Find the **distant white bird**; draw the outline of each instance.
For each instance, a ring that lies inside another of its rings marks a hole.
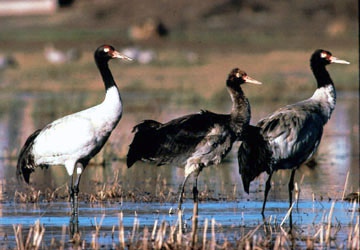
[[[96,49],[94,57],[104,83],[106,92],[104,101],[98,105],[76,113],[61,118],[47,125],[42,129],[36,131],[28,138],[20,152],[17,165],[17,172],[18,176],[22,175],[25,181],[29,183],[30,174],[34,171],[36,167],[47,167],[51,165],[64,165],[70,177],[69,189],[72,206],[72,219],[77,221],[78,213],[78,197],[80,177],[84,169],[88,163],[101,149],[118,123],[122,115],[122,104],[121,97],[108,65],[109,60],[115,58],[126,60],[131,60],[130,58],[119,53],[111,45],[103,45]],[[74,183],[74,179],[75,174],[78,175]],[[75,167],[76,173],[74,174]]]
[[[121,53],[130,57],[141,64],[148,64],[152,62],[156,59],[156,54],[153,50],[149,49],[140,49],[136,47],[127,47],[122,50]]]
[[[60,64],[67,63],[69,62],[78,60],[81,56],[80,50],[73,48],[66,51],[62,51],[55,48],[54,47],[53,45],[47,45],[44,49],[44,55],[47,61],[53,64]]]

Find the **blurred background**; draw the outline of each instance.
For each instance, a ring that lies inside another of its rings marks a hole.
[[[309,66],[309,59],[312,52],[319,48],[330,50],[335,56],[351,62],[350,65],[330,65],[328,69],[335,83],[338,93],[338,105],[331,120],[325,128],[324,140],[317,156],[317,164],[323,164],[315,175],[305,168],[303,175],[320,179],[330,166],[336,169],[331,177],[337,190],[343,188],[346,174],[350,171],[352,189],[357,190],[359,171],[358,71],[359,67],[358,1],[352,0],[335,1],[331,0],[221,0],[203,1],[183,0],[179,1],[165,0],[150,1],[140,0],[0,0],[0,133],[1,179],[14,180],[17,155],[26,138],[35,130],[62,116],[94,105],[102,101],[105,90],[93,59],[93,52],[99,45],[107,43],[136,60],[131,63],[112,61],[110,67],[121,92],[124,103],[124,115],[105,147],[93,162],[111,166],[106,169],[100,168],[93,175],[88,171],[90,178],[106,182],[108,178],[113,178],[114,169],[139,180],[148,178],[152,174],[155,180],[159,172],[145,172],[143,177],[132,169],[127,170],[123,161],[132,137],[131,128],[144,119],[153,119],[164,122],[179,116],[205,109],[220,113],[229,113],[231,102],[225,87],[226,77],[232,68],[239,67],[256,79],[263,82],[263,86],[243,86],[252,106],[252,124],[281,106],[307,98],[313,94],[316,84]],[[205,170],[203,181],[223,189],[224,183],[240,183],[234,152],[225,161],[229,166],[220,178]],[[54,168],[39,174],[38,183],[45,176],[63,176],[62,180],[45,178],[47,186],[51,181],[55,187],[67,181],[66,173],[63,168]],[[178,169],[174,168],[171,173],[160,168],[167,181],[177,183]],[[323,192],[328,192],[328,186],[323,186]],[[150,189],[155,186],[148,182]],[[344,177],[339,181],[339,173]],[[285,198],[287,188],[283,188]]]
[[[91,50],[99,44],[105,41],[121,46],[132,44],[158,45],[160,39],[166,39],[166,44],[182,48],[189,48],[207,50],[209,45],[211,49],[246,48],[248,52],[260,52],[278,49],[311,49],[315,46],[328,46],[353,47],[357,37],[358,4],[356,0],[333,1],[329,0],[303,1],[291,0],[287,1],[283,0],[270,1],[260,0],[217,0],[200,2],[187,0],[179,1],[162,0],[149,2],[140,0],[130,1],[105,0],[101,2],[94,0],[1,0],[0,4],[2,49],[13,48],[25,50],[43,49],[45,43],[53,43],[61,48],[72,47],[79,47],[83,50]],[[85,40],[86,44],[78,44]]]

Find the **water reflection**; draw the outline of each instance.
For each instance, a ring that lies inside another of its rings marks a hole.
[[[90,165],[84,173],[81,185],[81,191],[90,193],[94,192],[94,183],[108,183],[114,180],[117,174],[119,183],[127,189],[141,189],[153,194],[158,194],[161,186],[165,186],[171,191],[175,193],[183,177],[183,169],[169,166],[156,167],[145,163],[137,163],[132,168],[127,169],[124,160],[128,147],[133,135],[130,131],[134,125],[144,119],[155,119],[164,122],[179,116],[197,111],[205,106],[197,107],[172,103],[170,95],[158,93],[156,97],[142,93],[141,96],[135,93],[122,93],[125,106],[125,112],[118,126],[114,131],[105,147],[93,163],[105,163],[105,167],[98,165]],[[301,185],[301,199],[312,199],[313,193],[318,197],[324,197],[341,198],[347,173],[350,177],[346,188],[346,192],[357,191],[359,183],[359,170],[358,97],[356,93],[338,93],[338,102],[334,113],[330,121],[325,127],[323,139],[316,157],[318,164],[313,170],[303,166],[296,174],[296,182]],[[77,92],[52,95],[51,93],[2,94],[0,99],[0,159],[0,179],[6,180],[5,184],[1,185],[2,193],[11,198],[18,187],[15,179],[16,157],[22,145],[26,139],[36,128],[40,128],[49,122],[64,115],[90,106],[102,100],[102,93],[92,92],[88,93]],[[251,196],[244,194],[237,166],[236,157],[237,143],[234,148],[221,166],[216,166],[204,169],[199,178],[199,192],[206,190],[220,197],[242,199],[262,200],[264,184],[267,176],[263,175],[251,185]],[[69,180],[64,168],[60,166],[41,171],[39,168],[31,178],[32,183],[39,188],[55,188],[63,185]],[[273,188],[269,195],[269,200],[287,200],[287,183],[289,179],[289,171],[279,171],[273,178]],[[275,102],[273,104],[252,102],[253,123],[282,105]],[[228,112],[230,101],[222,106],[207,108],[217,112]],[[156,104],[147,105],[149,99],[156,99]],[[190,183],[185,191],[190,194]],[[140,106],[139,97],[142,101]]]

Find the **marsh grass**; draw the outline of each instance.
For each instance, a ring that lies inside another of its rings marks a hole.
[[[45,231],[45,227],[41,224],[39,220],[37,220],[34,225],[34,226],[30,227],[25,241],[24,243],[22,227],[21,225],[13,225],[17,248],[23,250],[32,249],[36,250],[39,249],[42,243]]]
[[[169,183],[167,178],[160,173],[153,178],[146,179],[140,182],[135,186],[131,183],[123,182],[121,169],[115,169],[108,178],[104,179],[104,175],[96,174],[84,185],[90,187],[79,193],[79,200],[90,203],[115,202],[146,202],[173,203],[177,202],[178,188],[176,184]],[[16,188],[14,194],[14,201],[18,203],[31,203],[46,202],[69,201],[69,193],[67,181],[61,185],[50,188],[48,182],[45,187],[36,182],[31,185],[23,185],[19,186],[12,182],[3,180],[2,185],[14,185]],[[200,189],[198,194],[200,202],[236,202],[241,200],[241,191],[237,183],[227,187],[223,187],[227,183],[221,183],[222,189],[218,190],[213,189],[211,181],[208,183],[204,183]],[[360,199],[359,191],[353,192],[353,189],[348,187],[347,178],[346,178],[341,192],[338,191],[328,192],[326,196],[320,194],[312,193],[312,202],[321,201],[346,201],[351,202],[355,201],[359,203]],[[292,208],[298,210],[299,197],[301,199],[301,186],[304,182],[305,176],[303,175],[299,180],[295,182],[294,193],[295,202],[293,203]],[[185,188],[184,199],[192,200],[192,193],[191,188]],[[273,189],[283,190],[287,184],[278,183]],[[263,193],[264,188],[260,182],[260,186],[253,192],[258,193]],[[285,223],[290,213],[290,210],[281,224]],[[90,167],[99,168],[97,164]],[[148,187],[151,186],[151,191]]]
[[[340,222],[333,213],[336,202],[343,202],[342,199],[333,200],[329,209],[321,210],[320,214],[312,214],[314,217],[314,223],[295,225],[290,235],[286,223],[295,203],[282,219],[271,214],[264,222],[251,226],[241,223],[238,229],[231,229],[232,233],[227,233],[229,229],[216,222],[216,218],[206,219],[194,230],[179,231],[179,220],[173,224],[166,221],[155,220],[153,227],[142,226],[136,214],[131,216],[134,218],[132,229],[125,229],[123,220],[125,215],[121,211],[118,216],[118,224],[113,225],[111,231],[111,243],[102,243],[109,233],[103,232],[103,221],[106,214],[94,218],[93,230],[90,235],[81,233],[76,236],[77,238],[66,241],[68,229],[64,224],[61,239],[46,240],[46,227],[38,221],[28,229],[19,224],[13,226],[16,242],[18,249],[61,249],[71,246],[76,248],[80,247],[88,249],[102,249],[106,248],[117,249],[224,249],[292,249],[296,248],[317,249],[321,248],[336,249],[359,249],[359,197],[354,196],[349,206],[349,222]],[[119,173],[116,173],[113,179],[105,184],[94,182],[97,190],[94,194],[83,194],[79,197],[91,203],[100,203],[112,201],[155,202],[176,202],[177,195],[170,190],[164,178],[159,175],[157,179],[156,195],[148,195],[145,190],[126,190],[118,183]],[[35,203],[58,200],[67,190],[64,185],[52,191],[48,190],[43,193],[31,187],[23,193],[16,191],[16,202]],[[199,193],[200,200],[211,200],[212,195],[205,187],[205,192]],[[346,180],[343,188],[345,193],[347,186]],[[301,179],[296,190],[300,191]],[[246,213],[242,213],[242,218],[246,219]],[[335,196],[342,198],[341,193]],[[63,199],[69,198],[64,194]],[[231,195],[227,197],[231,200]],[[315,222],[320,217],[320,221]]]
[[[155,189],[154,193],[150,192],[144,187],[131,188],[124,185],[120,184],[119,171],[115,171],[114,178],[105,183],[95,179],[88,184],[92,186],[92,193],[80,192],[78,200],[93,203],[99,203],[108,201],[113,202],[149,202],[172,203],[177,202],[177,189],[175,189],[170,185],[168,185],[166,178],[159,174],[157,177]],[[52,189],[48,187],[44,188],[28,185],[24,185],[17,189],[14,194],[14,201],[18,203],[35,203],[44,202],[69,201],[69,193],[67,183]],[[199,201],[234,201],[238,200],[237,193],[237,188],[234,184],[233,192],[229,194],[216,193],[205,185],[204,189],[199,191]],[[184,199],[192,199],[192,193],[187,190],[184,195]]]
[[[299,248],[304,249],[317,249],[321,248],[342,249],[359,249],[359,214],[355,223],[351,222],[347,227],[347,239],[342,239],[338,244],[338,233],[341,229],[340,222],[333,222],[334,219],[332,214],[333,206],[329,210],[324,213],[322,221],[316,224],[311,224],[307,225],[307,229],[296,228],[290,235],[281,225],[268,221],[261,223],[254,227],[243,227],[239,229],[235,236],[230,239],[226,235],[221,233],[222,229],[221,225],[217,223],[215,217],[210,220],[206,219],[203,226],[196,231],[198,240],[192,244],[191,239],[194,238],[191,232],[180,234],[176,234],[177,228],[176,224],[172,225],[165,221],[160,222],[156,220],[151,228],[141,226],[139,221],[135,215],[132,229],[125,231],[123,224],[123,212],[119,213],[118,220],[118,225],[113,225],[111,234],[112,242],[105,245],[101,243],[102,237],[102,223],[104,215],[100,218],[95,218],[95,231],[89,236],[79,234],[77,240],[70,243],[65,241],[67,230],[63,227],[61,239],[57,241],[53,239],[49,243],[45,243],[44,239],[46,232],[45,227],[37,221],[26,231],[22,225],[13,225],[17,249],[64,249],[64,247],[70,247],[92,249],[102,249],[106,248],[117,249],[211,249],[295,249]],[[353,207],[360,205],[356,203]]]

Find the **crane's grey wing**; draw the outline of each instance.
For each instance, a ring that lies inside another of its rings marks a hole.
[[[200,159],[204,165],[215,164],[219,164],[221,161],[227,154],[231,150],[235,137],[235,136],[228,127],[221,124],[215,123],[212,127],[197,146],[194,153],[192,154],[192,158],[196,159]]]
[[[128,154],[128,166],[130,167],[136,160],[149,160],[155,162],[159,165],[170,163],[182,164],[195,152],[200,155],[208,153],[214,145],[216,140],[223,141],[224,139],[215,138],[219,136],[214,132],[215,124],[222,124],[228,122],[229,116],[223,115],[219,115],[206,111],[181,117],[164,124],[159,123],[155,121],[148,120],[135,126],[135,135],[133,141],[130,146]]]
[[[207,111],[202,111],[202,112],[184,117],[180,119],[174,120],[164,125],[162,134],[166,135],[158,151],[159,154],[164,162],[174,162],[177,164],[183,164],[190,157],[193,159],[202,159],[202,164],[218,164],[231,148],[235,135],[233,135],[229,126],[229,115],[223,115],[217,114]]]
[[[265,139],[269,143],[272,154],[275,161],[274,164],[282,164],[286,158],[287,166],[283,166],[283,168],[290,168],[299,165],[308,159],[318,147],[323,131],[323,123],[317,113],[313,113],[299,107],[298,109],[282,109],[271,116],[260,121],[258,124],[262,129],[262,133]]]
[[[243,184],[244,190],[249,194],[249,187],[251,182],[263,172],[269,172],[272,170],[268,167],[272,165],[271,152],[269,149],[269,144],[264,138],[261,132],[261,128],[255,126],[249,125],[246,130],[243,137],[244,137],[239,147],[237,156],[238,158],[239,172],[241,176]]]

